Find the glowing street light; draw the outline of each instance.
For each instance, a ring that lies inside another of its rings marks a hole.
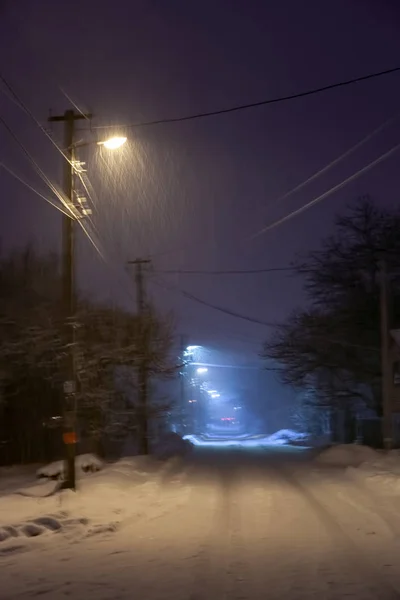
[[[98,145],[101,145],[108,149],[112,150],[120,148],[127,141],[126,137],[119,136],[115,136],[108,139],[108,140],[97,142]]]
[[[201,368],[197,368],[196,372],[199,374],[204,374],[208,372],[208,369],[204,367],[199,367]]]

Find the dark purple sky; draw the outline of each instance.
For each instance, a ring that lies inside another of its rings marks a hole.
[[[154,255],[155,268],[245,269],[288,265],[295,254],[317,246],[321,237],[330,231],[334,214],[359,195],[370,193],[382,205],[397,206],[400,177],[398,154],[315,207],[252,242],[247,237],[263,225],[306,203],[398,142],[400,131],[398,122],[340,166],[283,203],[268,208],[268,204],[332,160],[400,109],[400,75],[394,75],[290,102],[197,121],[129,130],[130,146],[107,168],[93,150],[86,153],[90,178],[98,194],[98,211],[94,217],[107,250],[111,269],[98,259],[86,241],[79,242],[80,285],[97,296],[129,304],[129,281],[124,271],[124,260],[146,254]],[[2,0],[0,24],[0,52],[3,72],[42,124],[46,122],[49,108],[60,113],[70,106],[60,86],[84,109],[94,111],[93,125],[136,122],[206,111],[300,91],[400,65],[400,9],[396,0],[321,0],[242,1],[132,0],[98,1]],[[303,300],[300,282],[281,273],[259,276],[227,277],[193,276],[169,277],[165,280],[209,301],[262,320],[277,321]],[[60,219],[56,211],[0,170],[1,202],[1,235],[6,246],[19,246],[33,239],[43,248],[59,248]],[[194,340],[237,344],[255,354],[267,329],[226,316],[151,285],[149,289],[163,308],[175,310],[179,331],[187,332]],[[60,182],[61,158],[36,125],[5,97],[1,96],[0,111],[51,178]],[[6,131],[0,130],[1,160],[45,190]],[[56,141],[61,141],[61,129],[53,128]],[[94,139],[89,130],[79,136]]]

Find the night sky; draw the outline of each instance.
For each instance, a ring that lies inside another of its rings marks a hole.
[[[368,194],[383,206],[397,206],[400,186],[399,154],[393,157],[303,214],[251,241],[250,234],[315,197],[399,142],[400,119],[348,160],[288,199],[269,208],[269,204],[349,148],[400,110],[400,74],[395,74],[297,100],[199,120],[126,130],[130,145],[118,156],[102,158],[95,146],[83,152],[98,202],[94,217],[109,265],[100,259],[85,238],[79,239],[79,285],[94,296],[131,306],[134,289],[124,268],[125,260],[151,255],[155,269],[246,269],[287,266],[296,254],[318,246],[321,238],[332,230],[332,217],[360,195]],[[72,107],[60,87],[83,109],[94,113],[91,132],[87,122],[80,123],[79,139],[98,140],[106,133],[97,127],[110,124],[127,124],[212,110],[298,92],[400,65],[400,8],[396,0],[221,1],[135,0],[96,1],[4,0],[0,4],[0,50],[2,72],[41,123],[46,124],[50,108],[54,115]],[[210,302],[264,321],[278,321],[304,300],[300,281],[282,273],[228,277],[186,275],[151,278],[181,288]],[[268,329],[206,308],[151,282],[148,290],[161,308],[175,311],[178,332],[187,332],[192,343],[212,343],[238,348],[255,357]],[[6,249],[34,240],[43,249],[60,249],[60,214],[0,169],[1,209],[0,234]],[[1,95],[0,112],[53,181],[61,182],[62,159],[37,125],[5,96]],[[8,133],[0,127],[0,159],[42,191],[47,192]],[[62,127],[53,126],[54,139],[62,145]]]

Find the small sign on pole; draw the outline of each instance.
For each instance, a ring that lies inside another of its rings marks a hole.
[[[69,445],[76,444],[77,442],[77,438],[75,432],[66,432],[63,434],[63,438],[64,444]]]
[[[64,383],[63,390],[64,388],[64,393],[68,395],[71,394],[75,393],[76,390],[75,381],[71,380],[72,381],[65,381]]]

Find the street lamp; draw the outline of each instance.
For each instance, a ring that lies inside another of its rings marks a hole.
[[[103,146],[110,150],[118,149],[127,142],[127,138],[122,136],[113,136],[105,140],[97,141],[79,141],[71,144],[68,149],[74,153],[75,149],[94,145]]]
[[[92,116],[70,110],[66,110],[63,115],[49,117],[50,122],[64,122],[65,147],[66,149],[64,167],[64,191],[70,214],[63,215],[62,254],[62,286],[64,321],[64,340],[66,348],[64,370],[64,414],[63,423],[64,427],[63,440],[66,449],[65,468],[65,477],[62,488],[76,489],[75,471],[76,419],[77,406],[76,401],[75,341],[75,270],[74,247],[74,224],[79,216],[75,202],[75,174],[79,172],[80,163],[76,161],[75,152],[78,147],[90,145],[97,142],[75,142],[75,121],[89,118]],[[118,148],[125,143],[126,138],[120,137],[113,137],[97,144],[112,150]]]
[[[101,145],[108,149],[112,150],[117,149],[123,145],[127,140],[127,138],[125,137],[114,136],[114,137],[104,141],[97,142],[98,145]]]
[[[197,368],[196,372],[199,374],[204,374],[208,372],[208,369],[204,367],[199,367],[201,368]]]

